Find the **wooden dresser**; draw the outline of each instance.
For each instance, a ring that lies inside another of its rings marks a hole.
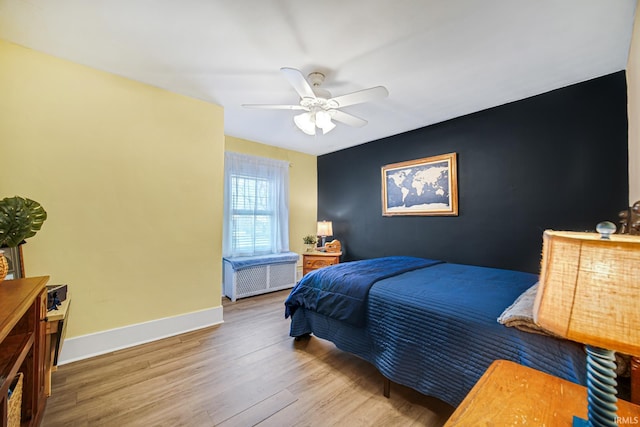
[[[303,254],[303,275],[305,275],[309,272],[320,268],[332,265],[339,264],[340,258],[343,252],[325,252],[316,251],[312,252],[308,252]]]
[[[0,281],[0,426],[7,426],[7,397],[10,384],[19,372],[23,373],[23,379],[21,421],[21,426],[36,426],[40,423],[46,403],[45,388],[45,350],[46,288],[49,276]]]

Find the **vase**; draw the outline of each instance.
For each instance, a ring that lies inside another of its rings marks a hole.
[[[9,269],[8,262],[5,256],[4,255],[4,251],[0,249],[0,282],[4,280],[7,275]]]
[[[306,252],[313,252],[313,249],[314,251],[316,245],[315,244],[315,243],[311,244],[306,244],[307,247]]]

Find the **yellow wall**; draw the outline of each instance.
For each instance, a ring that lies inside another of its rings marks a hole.
[[[303,236],[316,233],[317,197],[317,160],[316,156],[300,153],[237,138],[226,136],[226,150],[240,153],[256,155],[290,162],[290,193],[289,197],[290,211],[290,226],[289,230],[290,240],[290,250],[302,254],[306,248],[302,241]]]
[[[626,72],[628,87],[628,110],[629,132],[629,203],[632,204],[640,199],[640,8],[636,8],[636,13],[630,53]]]
[[[41,231],[24,246],[25,266],[28,276],[51,275],[51,283],[68,283],[74,296],[66,336],[71,337],[220,306],[221,288],[222,189],[224,140],[223,111],[219,106],[186,97],[39,53],[0,40],[0,197],[18,195],[34,199],[43,205],[49,216]]]

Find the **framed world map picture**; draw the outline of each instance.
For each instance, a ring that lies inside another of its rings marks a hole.
[[[458,216],[457,165],[456,153],[450,153],[441,155],[386,165],[381,168],[382,180],[382,216],[409,215],[419,215],[423,216],[442,215]]]

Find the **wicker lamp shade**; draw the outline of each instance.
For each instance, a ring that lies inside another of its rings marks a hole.
[[[534,316],[536,323],[559,335],[578,342],[633,355],[640,355],[640,236],[620,235],[612,234],[608,240],[595,233],[544,231],[542,262],[539,288],[534,309]]]

